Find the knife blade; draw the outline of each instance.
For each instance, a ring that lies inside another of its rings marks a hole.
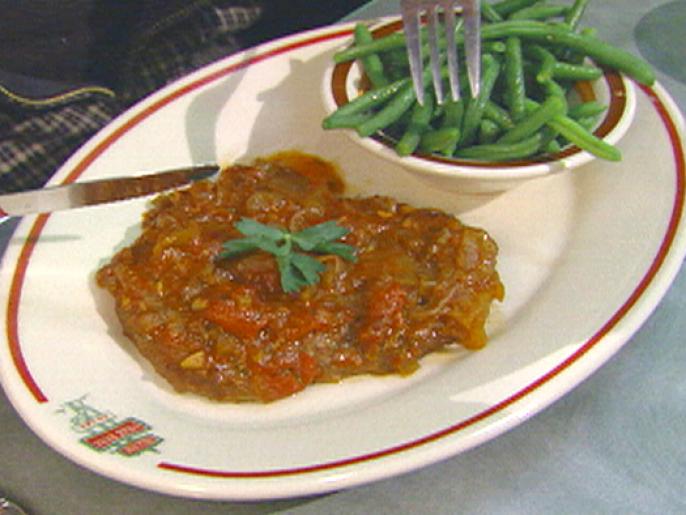
[[[199,165],[143,175],[79,182],[69,184],[0,195],[0,216],[20,216],[28,214],[44,213],[125,200],[143,196],[186,185],[192,182],[210,177],[219,171],[220,167],[214,164]]]

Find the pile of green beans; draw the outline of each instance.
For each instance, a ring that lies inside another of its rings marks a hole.
[[[591,131],[608,107],[593,100],[570,105],[571,92],[577,82],[599,80],[603,75],[603,68],[614,69],[645,85],[653,85],[655,78],[652,69],[642,60],[597,38],[593,29],[580,27],[580,20],[590,0],[575,0],[567,4],[553,4],[538,0],[500,0],[494,3],[482,2],[482,70],[480,94],[472,99],[467,81],[462,80],[460,100],[449,99],[439,106],[428,86],[424,105],[417,103],[409,74],[404,35],[400,32],[375,39],[365,24],[355,26],[353,45],[334,55],[335,64],[359,59],[370,86],[366,91],[325,118],[322,125],[326,129],[354,129],[362,138],[382,133],[394,143],[396,152],[403,156],[415,153],[435,153],[446,157],[483,161],[507,161],[545,157],[573,144],[602,159],[617,161],[622,157],[618,149],[594,135]],[[462,26],[458,23],[455,36],[459,47],[463,44]],[[431,84],[427,62],[423,82]],[[463,61],[461,79],[466,77]]]

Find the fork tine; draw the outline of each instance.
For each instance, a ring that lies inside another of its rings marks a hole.
[[[419,27],[419,17],[420,13],[418,4],[413,0],[401,0],[401,9],[407,48],[409,64],[416,97],[419,103],[423,105],[424,97],[423,71],[422,66],[421,47]]]
[[[457,101],[460,97],[459,75],[457,46],[455,39],[455,28],[456,24],[455,13],[455,4],[456,0],[444,0],[443,5],[445,25],[446,50],[450,90],[452,100]]]
[[[411,74],[416,97],[420,104],[424,104],[424,77],[420,31],[420,18],[424,8],[426,13],[430,56],[430,65],[436,99],[439,104],[443,103],[445,96],[443,90],[439,42],[439,6],[443,13],[450,93],[453,100],[459,100],[460,94],[458,59],[458,51],[455,42],[455,9],[457,2],[462,6],[465,36],[465,57],[471,93],[472,97],[479,95],[481,68],[481,44],[480,29],[481,21],[480,0],[400,0],[401,9]]]
[[[430,50],[430,64],[433,83],[436,100],[438,104],[442,104],[444,100],[441,72],[441,64],[439,46],[438,41],[439,37],[438,30],[438,14],[437,5],[431,3],[426,9],[428,35],[428,39]]]
[[[478,96],[480,88],[481,60],[480,13],[480,0],[462,0],[465,36],[465,55],[470,86],[472,97]]]

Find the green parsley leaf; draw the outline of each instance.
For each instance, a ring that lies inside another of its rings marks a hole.
[[[297,291],[304,287],[308,284],[306,280],[293,265],[291,255],[284,256],[276,256],[276,259],[280,274],[280,281],[283,291],[287,293],[292,293]]]
[[[326,266],[316,259],[308,255],[300,253],[293,253],[291,257],[291,263],[298,271],[304,279],[307,284],[316,284],[319,280],[319,275],[326,270]]]
[[[218,257],[220,259],[229,258],[259,249],[277,255],[283,255],[287,254],[291,251],[286,244],[280,245],[276,242],[260,236],[251,236],[245,238],[227,241],[222,246],[223,250]]]
[[[284,238],[286,232],[278,228],[263,224],[253,219],[244,217],[239,221],[234,224],[234,225],[240,232],[246,236],[253,236],[265,238],[269,240],[278,241]]]
[[[332,254],[337,255],[349,261],[354,262],[357,260],[356,251],[355,247],[341,242],[334,242],[326,242],[319,244],[312,249],[315,252],[325,254]]]
[[[350,230],[332,221],[323,222],[294,233],[264,224],[249,218],[243,218],[234,225],[246,237],[225,242],[217,259],[226,259],[257,250],[268,252],[275,256],[280,275],[281,288],[288,293],[295,292],[308,285],[316,284],[320,280],[320,275],[326,268],[324,264],[310,255],[295,250],[298,249],[307,252],[337,255],[349,261],[356,261],[355,247],[335,240],[349,234]]]
[[[349,230],[347,228],[340,226],[334,221],[327,221],[304,229],[292,235],[292,239],[297,243],[300,248],[306,251],[312,250],[318,245],[336,240],[348,234]]]
[[[233,257],[253,250],[258,247],[257,237],[248,237],[246,238],[231,240],[226,242],[222,245],[223,251],[217,256],[221,259]]]

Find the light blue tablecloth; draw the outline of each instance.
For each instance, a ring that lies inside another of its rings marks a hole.
[[[52,451],[27,429],[0,393],[0,487],[37,514],[139,514],[292,513],[296,514],[443,513],[489,514],[598,513],[686,513],[686,344],[686,274],[682,271],[656,311],[633,339],[607,365],[571,393],[540,414],[506,434],[464,454],[419,471],[352,490],[315,498],[255,504],[216,503],[174,499],[110,481],[76,466]],[[592,2],[586,19],[604,39],[641,55],[655,66],[659,79],[682,108],[686,111],[686,1],[634,0],[599,1]],[[372,17],[397,12],[397,0],[378,0],[352,14],[349,19]],[[6,240],[9,228],[2,228]]]

